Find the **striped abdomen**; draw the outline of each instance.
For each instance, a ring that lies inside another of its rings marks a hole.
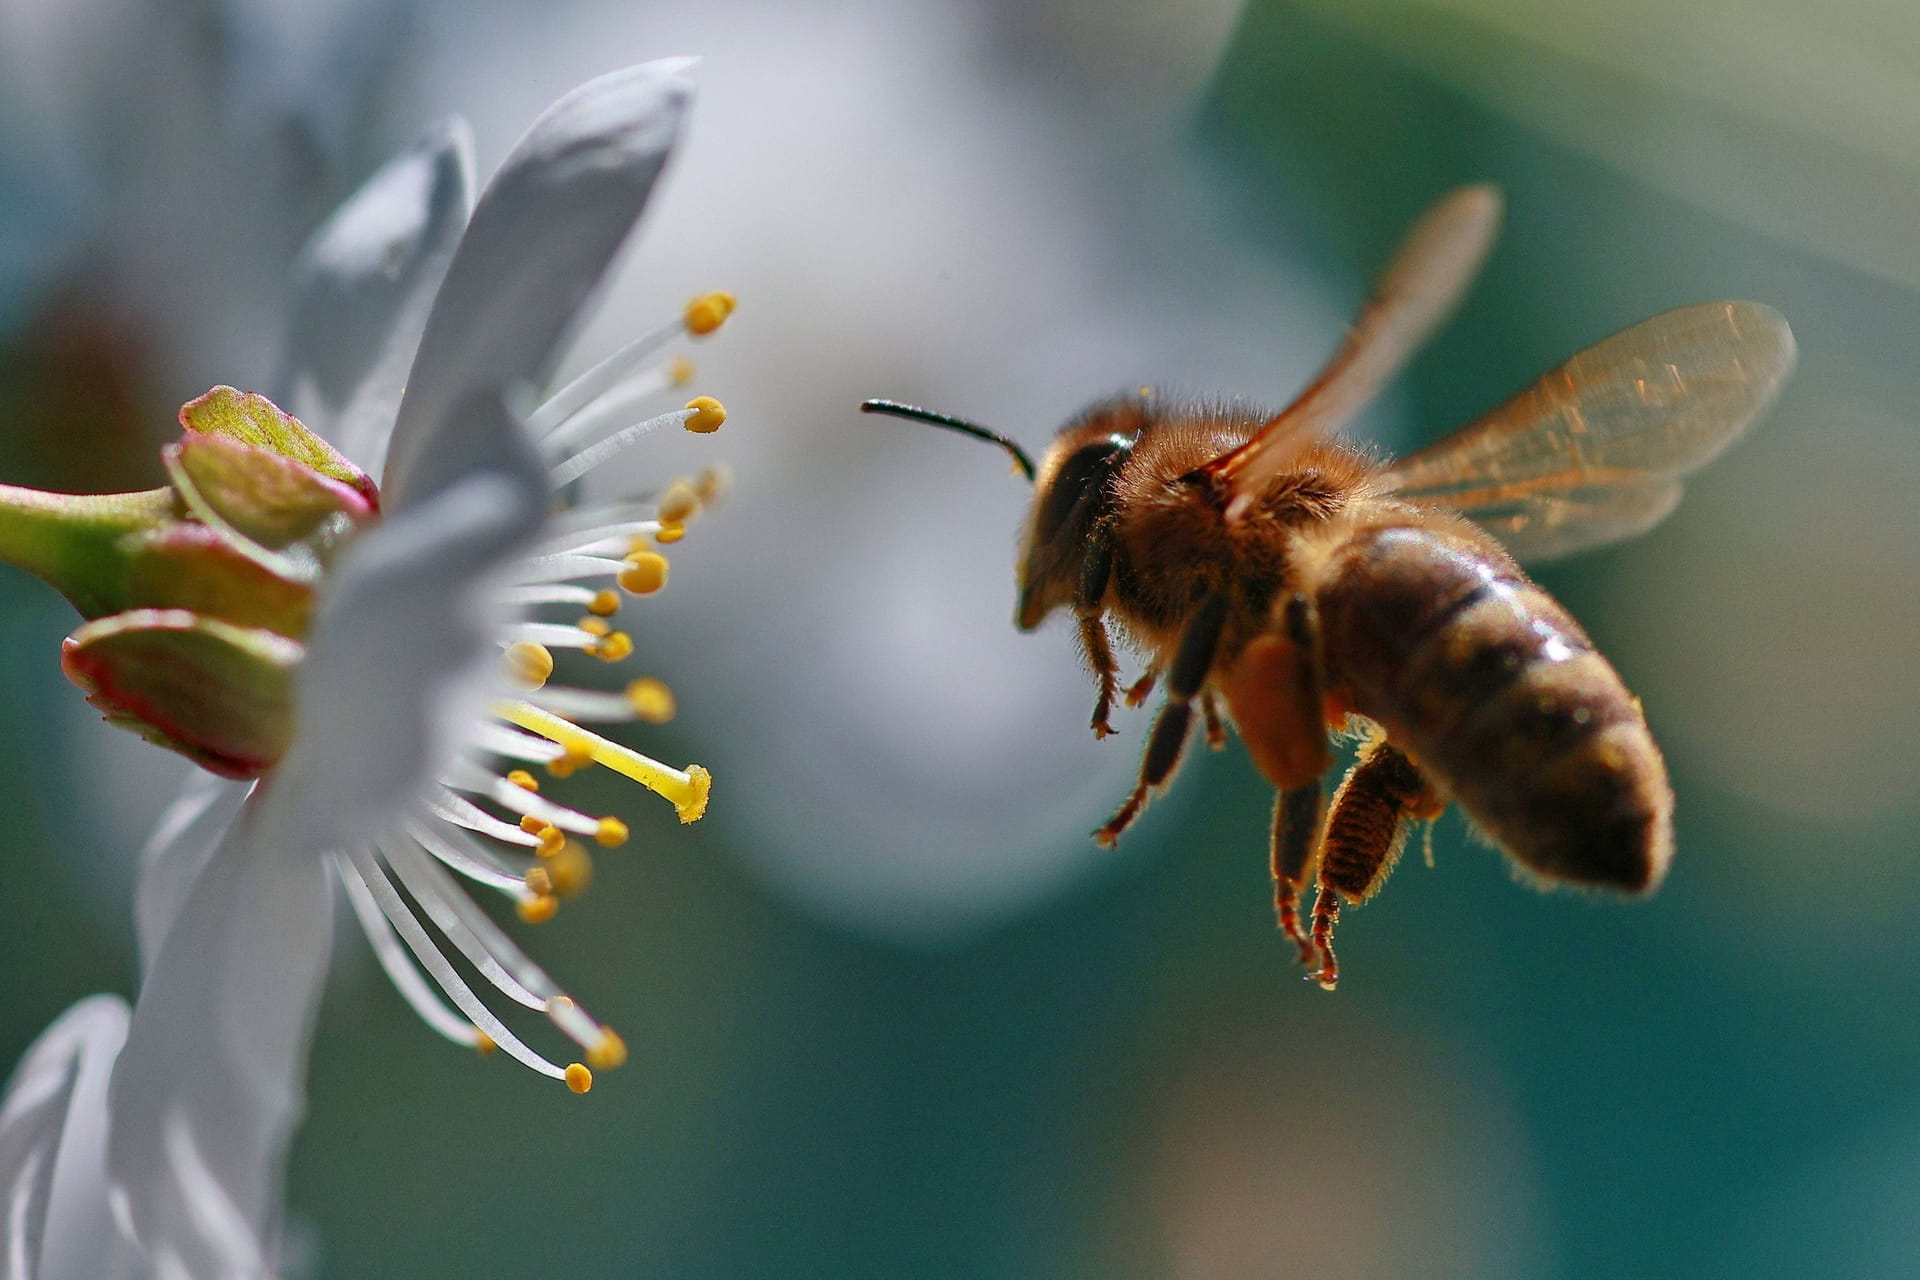
[[[1328,557],[1311,588],[1318,607],[1328,690],[1382,727],[1490,835],[1524,867],[1552,880],[1644,891],[1660,882],[1671,854],[1671,793],[1663,762],[1634,698],[1575,621],[1483,535],[1469,528],[1384,527],[1359,530]]]

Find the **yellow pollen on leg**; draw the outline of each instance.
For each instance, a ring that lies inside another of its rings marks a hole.
[[[582,1063],[576,1062],[568,1065],[565,1070],[564,1079],[568,1089],[579,1096],[589,1092],[593,1084],[593,1073]]]
[[[666,557],[653,551],[637,550],[625,557],[626,567],[619,572],[617,580],[620,587],[632,594],[645,595],[657,592],[665,586],[668,580],[669,564]]]
[[[596,842],[606,848],[614,848],[626,844],[630,834],[627,824],[617,817],[608,816],[600,819],[595,836]]]
[[[649,724],[665,724],[674,717],[676,706],[672,692],[666,684],[654,677],[644,677],[631,682],[625,691],[625,695],[637,718]]]
[[[661,499],[657,511],[658,519],[665,524],[683,524],[698,514],[700,504],[698,495],[692,483],[685,479],[676,479],[668,487]]]
[[[538,793],[540,788],[538,782],[531,773],[523,769],[516,769],[509,772],[506,776],[506,781],[515,786],[532,793]]]
[[[560,897],[572,897],[584,891],[592,881],[593,865],[591,856],[579,842],[568,841],[546,865],[553,893]]]
[[[535,689],[543,687],[552,674],[554,667],[553,655],[545,646],[531,641],[516,641],[505,647],[504,654],[507,676],[524,688]]]
[[[704,337],[718,330],[735,310],[736,300],[732,294],[724,291],[714,291],[696,297],[687,304],[683,316],[684,325],[691,334]]]
[[[628,1051],[623,1039],[608,1026],[603,1025],[600,1029],[600,1038],[588,1049],[587,1058],[593,1067],[603,1071],[616,1069],[627,1062]]]
[[[684,407],[695,412],[684,424],[688,431],[700,434],[716,432],[726,419],[726,412],[721,402],[712,397],[703,395],[693,398]]]
[[[680,771],[604,738],[525,701],[511,700],[495,704],[494,713],[508,722],[559,744],[571,756],[577,753],[638,782],[672,802],[683,824],[697,821],[705,812],[711,787],[710,773],[698,764]]]
[[[522,921],[531,925],[541,924],[553,918],[558,909],[558,899],[549,894],[522,900],[517,906],[517,913]]]
[[[621,602],[618,594],[610,590],[601,590],[596,593],[587,607],[590,613],[602,617],[610,617],[618,612]]]

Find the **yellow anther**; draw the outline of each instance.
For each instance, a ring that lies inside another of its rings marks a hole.
[[[547,821],[532,814],[525,814],[519,821],[519,826],[526,833],[537,836],[548,827]]]
[[[547,768],[550,775],[557,779],[566,779],[576,772],[578,767],[569,757],[562,755],[549,762]]]
[[[504,652],[507,675],[516,683],[531,690],[544,686],[554,670],[554,657],[543,645],[529,641],[516,641],[507,646]]]
[[[696,493],[704,505],[712,505],[723,499],[731,489],[732,475],[724,465],[715,464],[705,467],[696,477],[694,482]]]
[[[668,524],[683,524],[699,513],[699,497],[691,481],[682,478],[673,480],[660,500],[657,510],[658,520]]]
[[[474,1031],[474,1048],[477,1054],[482,1057],[489,1056],[497,1050],[497,1044],[487,1032],[476,1027]]]
[[[665,724],[673,718],[676,708],[671,690],[660,680],[650,677],[644,677],[629,684],[625,692],[627,700],[639,719],[650,724]]]
[[[690,384],[696,376],[696,369],[694,363],[683,356],[674,356],[666,365],[666,376],[671,386],[682,387]]]
[[[687,430],[702,434],[715,432],[726,420],[726,412],[721,402],[711,396],[698,396],[688,402],[684,407],[696,411],[684,424]]]
[[[526,888],[538,898],[550,896],[554,893],[553,880],[545,867],[536,865],[528,869],[524,877]]]
[[[600,819],[595,836],[596,842],[603,847],[610,848],[618,847],[626,843],[630,834],[628,826],[617,817],[608,816]]]
[[[736,305],[735,298],[728,292],[716,291],[698,296],[688,303],[684,313],[684,322],[688,331],[695,336],[706,336],[720,328],[733,312]]]
[[[648,787],[673,803],[683,824],[696,821],[705,813],[711,786],[709,771],[692,764],[685,771],[675,769],[598,735],[530,703],[516,699],[496,703],[493,713],[510,723],[561,745],[569,758],[578,755],[605,766]]]
[[[686,530],[684,524],[673,524],[669,523],[662,526],[655,534],[655,541],[661,545],[670,545],[678,542],[684,538]]]
[[[537,833],[539,841],[535,851],[541,858],[552,858],[562,851],[566,843],[565,834],[559,828],[548,825]]]
[[[586,768],[593,762],[594,754],[590,746],[582,742],[577,741],[564,744],[566,751],[566,758],[575,770]]]
[[[642,595],[651,594],[660,590],[666,585],[669,569],[667,558],[655,552],[642,550],[631,553],[626,559],[626,567],[619,572],[618,581],[621,588],[633,594]]]
[[[562,897],[572,897],[585,890],[591,882],[593,874],[592,857],[581,843],[570,841],[546,864],[555,894]]]
[[[605,1071],[619,1068],[627,1062],[628,1052],[623,1039],[608,1026],[603,1025],[600,1029],[600,1037],[588,1050],[588,1060],[594,1068]]]
[[[612,626],[602,618],[595,616],[590,616],[579,620],[578,625],[579,629],[598,638],[604,638],[612,632]]]
[[[583,1064],[576,1062],[568,1065],[564,1074],[565,1083],[569,1090],[578,1095],[583,1095],[589,1092],[593,1084],[593,1073]]]
[[[610,590],[601,590],[595,594],[592,600],[587,606],[590,613],[602,617],[609,617],[618,612],[621,602],[618,594]]]
[[[537,793],[540,789],[538,782],[531,773],[523,769],[516,769],[509,772],[506,776],[506,781],[529,792]]]
[[[609,663],[622,661],[631,655],[635,649],[628,633],[616,631],[609,635],[591,650],[593,655]]]
[[[540,924],[552,919],[558,909],[558,899],[551,895],[541,895],[519,901],[517,908],[517,912],[521,920],[530,925]]]

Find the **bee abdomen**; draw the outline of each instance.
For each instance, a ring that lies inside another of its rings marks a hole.
[[[1329,685],[1388,731],[1519,864],[1547,879],[1641,892],[1659,883],[1671,854],[1671,794],[1663,763],[1633,696],[1567,612],[1496,551],[1480,552],[1466,538],[1398,527],[1362,533],[1342,552],[1318,592]]]

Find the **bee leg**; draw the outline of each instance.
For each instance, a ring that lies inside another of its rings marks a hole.
[[[1103,605],[1111,572],[1112,556],[1110,537],[1104,529],[1095,529],[1076,587],[1074,606],[1078,617],[1082,647],[1098,682],[1098,694],[1091,725],[1097,740],[1115,733],[1109,719],[1110,709],[1116,696],[1118,671],[1104,624]]]
[[[1200,695],[1200,702],[1205,724],[1206,741],[1209,749],[1216,751],[1223,749],[1227,742],[1227,732],[1219,711],[1217,700],[1212,691],[1208,690]]]
[[[1281,929],[1298,947],[1301,965],[1312,968],[1319,960],[1319,949],[1301,925],[1299,902],[1322,817],[1323,795],[1317,776],[1310,784],[1278,792],[1276,796],[1271,852],[1276,912]]]
[[[1330,942],[1342,899],[1357,905],[1378,891],[1395,865],[1415,821],[1435,817],[1445,805],[1433,784],[1410,758],[1382,738],[1369,744],[1334,796],[1322,846],[1319,865],[1319,892],[1314,911],[1313,937],[1322,965],[1312,977],[1329,990],[1337,983],[1338,968]]]
[[[1125,704],[1129,707],[1138,707],[1150,696],[1158,679],[1159,673],[1157,669],[1150,667],[1136,682],[1127,689],[1124,695]]]
[[[1223,591],[1207,598],[1189,620],[1167,675],[1168,699],[1156,719],[1148,739],[1139,780],[1126,802],[1094,836],[1099,845],[1111,847],[1145,804],[1148,794],[1168,780],[1178,763],[1192,717],[1192,702],[1201,691],[1211,668],[1228,612],[1229,598]]]

